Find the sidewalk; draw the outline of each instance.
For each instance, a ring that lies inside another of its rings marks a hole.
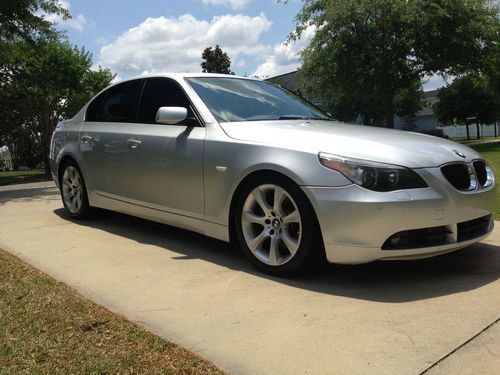
[[[256,272],[241,254],[224,243],[182,230],[118,214],[105,212],[92,221],[72,222],[64,214],[58,193],[53,184],[13,187],[0,193],[0,248],[13,253],[41,270],[73,287],[90,299],[209,359],[222,369],[237,374],[417,374],[433,366],[428,373],[436,374],[463,373],[498,373],[500,368],[500,323],[491,325],[500,318],[500,224],[484,243],[437,258],[412,262],[382,262],[359,266],[329,266],[301,279],[279,279]]]

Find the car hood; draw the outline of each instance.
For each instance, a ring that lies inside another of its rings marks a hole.
[[[278,121],[258,121],[223,123],[221,125],[226,134],[233,139],[264,144],[315,153],[326,152],[342,156],[399,165],[411,168],[437,167],[445,163],[456,161],[470,161],[481,157],[476,152],[468,147],[452,141],[432,136],[405,131],[374,127],[340,123],[331,121],[299,120],[282,120]],[[459,156],[457,152],[463,154],[465,158]]]

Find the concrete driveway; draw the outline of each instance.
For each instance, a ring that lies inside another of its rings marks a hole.
[[[207,358],[226,371],[239,374],[418,374],[430,368],[429,373],[500,373],[500,324],[495,324],[500,317],[500,222],[492,236],[483,243],[458,252],[427,260],[411,262],[382,262],[359,266],[327,266],[308,276],[292,280],[274,278],[256,272],[238,251],[221,242],[178,229],[114,213],[103,212],[93,221],[73,222],[65,216],[56,190],[50,182],[20,187],[0,188],[0,247],[18,256],[39,269],[75,288],[82,294],[98,303]]]

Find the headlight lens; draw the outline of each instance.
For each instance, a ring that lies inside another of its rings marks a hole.
[[[424,188],[428,186],[422,178],[416,173],[408,168],[381,163],[349,158],[321,152],[319,155],[319,160],[322,165],[330,169],[338,171],[355,184],[374,191],[384,192],[405,189]]]

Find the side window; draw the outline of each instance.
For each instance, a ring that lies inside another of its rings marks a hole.
[[[96,111],[95,121],[110,122],[136,122],[139,98],[144,80],[135,80],[116,85],[108,90],[107,90],[105,98],[102,102],[100,109]]]
[[[107,91],[105,91],[102,93],[93,100],[89,105],[86,112],[85,121],[99,121],[98,119],[102,109],[102,105],[107,94]]]
[[[147,80],[142,94],[139,112],[138,122],[154,124],[157,111],[160,107],[173,106],[188,108],[188,119],[182,124],[189,126],[200,126],[193,111],[189,100],[183,91],[175,82],[162,78],[151,78]]]

